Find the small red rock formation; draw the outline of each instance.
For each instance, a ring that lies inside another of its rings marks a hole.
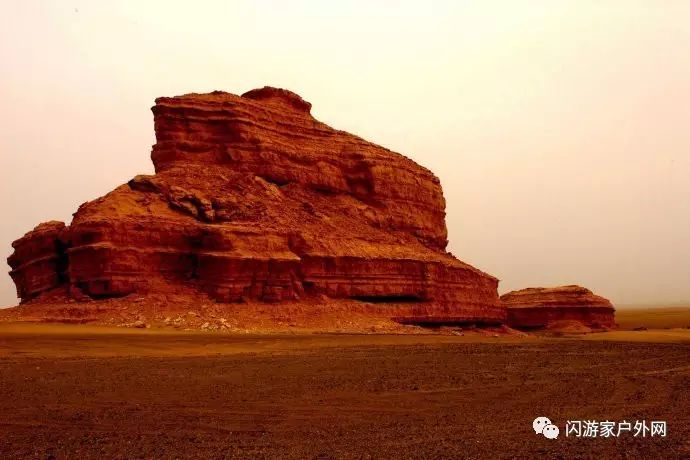
[[[238,96],[223,92],[159,98],[153,108],[156,142],[151,155],[157,174],[136,177],[104,196],[80,206],[69,228],[58,222],[43,224],[14,243],[15,253],[8,259],[19,296],[24,302],[51,288],[67,286],[71,295],[99,299],[146,293],[176,292],[180,287],[195,289],[220,302],[238,302],[249,299],[267,302],[293,301],[310,297],[350,298],[375,303],[407,304],[402,317],[434,322],[472,321],[498,323],[505,320],[505,309],[498,304],[497,280],[446,253],[445,203],[438,178],[406,157],[315,120],[310,114],[311,104],[288,90],[265,87]]]
[[[501,302],[507,309],[508,324],[512,327],[526,329],[541,328],[546,328],[557,322],[570,321],[577,321],[594,329],[615,327],[614,308],[610,301],[594,294],[586,288],[574,285],[549,288],[529,288],[507,293],[500,297]]]

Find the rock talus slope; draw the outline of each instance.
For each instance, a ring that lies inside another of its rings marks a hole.
[[[523,328],[544,328],[558,321],[576,321],[593,328],[615,328],[615,309],[609,300],[594,294],[590,290],[580,286],[569,285],[550,288],[528,288],[507,293],[500,297],[501,302],[507,309],[508,324],[512,327]]]
[[[42,224],[14,243],[15,253],[8,259],[19,296],[25,302],[52,288],[68,287],[71,295],[91,299],[120,297],[135,293],[197,291],[222,303],[255,300],[269,303],[313,298],[343,298],[397,306],[390,314],[425,320],[502,323],[506,314],[497,297],[497,280],[446,253],[445,204],[439,180],[431,172],[399,154],[319,122],[310,115],[311,104],[288,90],[265,87],[238,96],[223,92],[159,98],[153,108],[156,142],[150,154],[157,174],[136,177],[102,197],[80,206],[69,226],[55,222]]]

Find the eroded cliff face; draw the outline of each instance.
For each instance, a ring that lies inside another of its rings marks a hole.
[[[67,260],[63,238],[66,228],[64,222],[50,221],[41,224],[12,244],[15,252],[6,260],[12,269],[10,274],[17,288],[17,296],[24,300],[32,298],[61,284],[67,282],[66,270],[67,266]]]
[[[580,286],[570,285],[550,288],[528,288],[507,293],[500,297],[501,302],[507,309],[508,324],[512,327],[527,329],[538,328],[544,328],[558,321],[577,321],[591,328],[615,328],[615,309],[609,300],[594,294],[590,290]]]
[[[157,173],[190,165],[221,165],[226,169],[259,177],[277,185],[298,184],[310,190],[328,194],[345,194],[370,206],[363,217],[376,226],[411,233],[428,245],[438,249],[445,249],[447,242],[445,219],[445,205],[439,181],[431,172],[403,156],[344,132],[335,130],[310,116],[311,105],[289,91],[270,88],[264,88],[247,92],[241,97],[219,92],[209,94],[157,99],[153,110],[157,144],[153,147],[152,158]]]
[[[445,203],[439,181],[432,173],[403,156],[317,121],[310,114],[311,105],[290,91],[265,87],[240,96],[219,92],[157,99],[153,111],[157,142],[151,155],[157,174],[136,177],[105,196],[80,206],[69,228],[60,223],[43,224],[14,243],[15,251],[9,260],[19,296],[26,301],[51,288],[69,286],[69,292],[96,299],[151,292],[174,292],[193,288],[221,302],[237,302],[248,299],[275,302],[321,296],[407,305],[391,314],[413,317],[496,323],[505,321],[505,309],[498,303],[497,280],[446,253]]]

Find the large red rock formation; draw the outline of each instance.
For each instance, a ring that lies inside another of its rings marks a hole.
[[[460,261],[446,251],[445,204],[438,178],[406,157],[342,131],[335,130],[311,117],[311,104],[289,91],[266,87],[238,96],[222,92],[157,99],[153,109],[156,140],[151,155],[157,174],[136,177],[103,197],[80,206],[69,228],[60,223],[43,224],[14,243],[15,252],[9,259],[18,294],[25,301],[48,289],[68,284],[71,291],[94,299],[194,288],[221,302],[237,302],[248,299],[273,302],[320,296],[409,305],[402,316],[425,320],[503,322],[506,311],[498,303],[496,279]]]
[[[610,301],[594,294],[586,288],[574,285],[549,288],[529,288],[507,293],[500,297],[501,302],[507,309],[508,323],[511,327],[522,328],[544,328],[559,321],[577,321],[591,328],[610,328],[615,327],[614,308]]]

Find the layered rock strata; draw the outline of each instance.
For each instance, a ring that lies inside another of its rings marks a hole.
[[[41,224],[11,244],[15,252],[6,260],[12,269],[10,274],[17,288],[17,296],[23,300],[32,298],[63,283],[67,282],[67,259],[62,236],[66,229],[64,222],[50,221]]]
[[[591,328],[615,328],[615,309],[609,300],[594,294],[588,289],[574,285],[565,286],[549,288],[529,288],[507,293],[500,297],[501,302],[507,309],[508,324],[512,327],[526,329],[546,328],[557,321],[577,321]]]
[[[48,289],[63,285],[93,299],[193,288],[221,302],[239,302],[246,299],[274,302],[317,296],[409,305],[406,316],[430,320],[504,322],[505,310],[498,302],[496,279],[446,253],[445,203],[438,178],[406,157],[319,122],[310,115],[311,104],[287,90],[265,87],[238,96],[222,92],[157,99],[153,110],[156,141],[151,154],[156,174],[136,177],[103,197],[79,206],[69,227],[56,223],[43,224],[14,243],[15,251],[9,260],[19,296],[25,301]]]

